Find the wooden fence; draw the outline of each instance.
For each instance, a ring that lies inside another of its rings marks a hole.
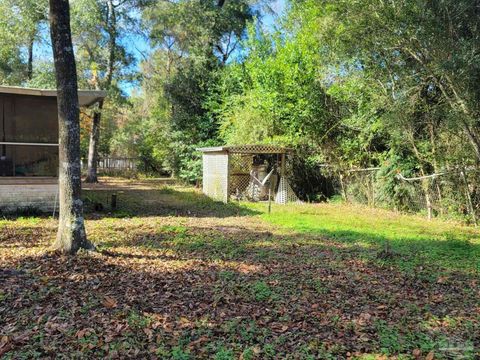
[[[139,159],[137,158],[105,157],[98,160],[97,170],[100,172],[133,172],[137,170],[137,166]],[[87,166],[87,162],[82,160],[82,169],[86,170]]]

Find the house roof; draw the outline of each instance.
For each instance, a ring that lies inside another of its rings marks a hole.
[[[292,149],[280,146],[267,144],[256,144],[254,145],[243,145],[225,146],[213,147],[197,148],[196,150],[204,153],[215,152],[240,153],[247,154],[281,154],[290,152]]]
[[[0,94],[6,94],[25,95],[34,96],[53,97],[57,96],[57,90],[40,89],[20,87],[8,86],[0,86]],[[79,104],[82,107],[88,107],[105,98],[107,94],[105,91],[87,90],[78,90]]]

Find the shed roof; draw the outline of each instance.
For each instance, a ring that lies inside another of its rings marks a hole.
[[[242,145],[226,146],[212,147],[198,148],[197,150],[204,153],[215,152],[239,153],[248,154],[281,154],[286,153],[292,151],[292,149],[280,146],[275,145],[263,144],[256,144],[254,145]]]
[[[57,91],[55,90],[30,88],[9,86],[0,86],[0,94],[30,95],[31,96],[57,97]],[[78,90],[79,105],[83,107],[88,107],[105,98],[107,94],[105,91],[87,90]]]

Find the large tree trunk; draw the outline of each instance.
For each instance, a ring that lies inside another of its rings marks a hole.
[[[100,101],[96,110],[94,114],[92,124],[92,128],[90,134],[89,148],[88,155],[88,159],[87,176],[85,181],[88,183],[97,183],[98,181],[97,171],[98,159],[98,146],[100,134],[100,126],[101,114],[103,107],[103,101],[104,100]]]
[[[56,74],[59,129],[59,199],[60,205],[58,233],[54,247],[63,253],[74,254],[81,248],[93,249],[92,244],[88,242],[85,230],[83,214],[83,203],[81,199],[80,137],[79,111],[76,66],[71,37],[69,4],[68,0],[49,0],[50,6],[50,29]]]
[[[94,183],[98,182],[97,168],[98,150],[98,146],[100,134],[100,127],[103,105],[103,101],[99,103],[98,110],[94,115],[90,137],[89,150],[88,155],[87,174],[86,183]],[[109,0],[107,4],[108,8],[108,18],[109,50],[109,54],[108,65],[105,84],[107,89],[109,89],[112,83],[114,69],[116,58],[116,52],[117,26],[116,11],[114,6],[112,0]],[[98,78],[96,86],[98,89]]]

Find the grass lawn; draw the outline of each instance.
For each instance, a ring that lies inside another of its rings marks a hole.
[[[172,186],[156,181],[131,182],[110,180],[102,187],[92,187],[85,192],[87,233],[100,250],[95,253],[80,252],[76,257],[59,256],[47,248],[55,236],[56,220],[46,217],[24,217],[0,220],[0,357],[5,359],[66,358],[250,359],[474,359],[480,357],[480,231],[453,223],[435,221],[352,205],[334,204],[274,206],[270,215],[265,204],[221,204],[212,202],[193,189]],[[114,191],[118,196],[118,209],[112,212],[109,208],[109,198]]]

